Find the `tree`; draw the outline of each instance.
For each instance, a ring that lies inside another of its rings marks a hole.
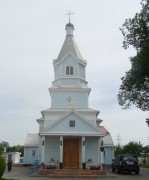
[[[115,147],[115,154],[116,156],[120,154],[131,154],[139,156],[141,152],[143,152],[145,149],[147,153],[149,149],[147,147],[143,147],[141,143],[139,142],[130,141],[129,143],[123,146],[118,145],[118,146]]]
[[[115,156],[120,155],[118,154],[123,154],[123,147],[119,145],[118,144],[115,148]]]
[[[5,160],[0,154],[0,180],[3,175],[6,167],[6,165]]]
[[[119,90],[118,96],[118,100],[119,104],[125,108],[128,108],[133,104],[137,107],[144,111],[145,111],[149,110],[149,0],[142,0],[141,5],[142,3],[142,9],[140,13],[136,13],[135,17],[132,19],[126,19],[123,25],[120,29],[124,37],[123,46],[126,50],[131,44],[136,50],[136,56],[130,58],[131,65],[131,69],[127,72],[126,71],[125,77],[121,77],[122,83]]]
[[[22,157],[24,154],[24,146],[20,145],[15,145],[17,146],[10,146],[7,148],[7,152],[20,152]]]
[[[5,151],[3,150],[9,146],[9,143],[4,141],[3,140],[0,144],[0,154]]]
[[[20,145],[13,146],[9,146],[9,143],[7,142],[2,141],[0,144],[0,154],[5,151],[4,150],[5,146],[6,148],[6,152],[20,152],[22,157],[23,155],[24,157],[24,146]]]
[[[1,143],[0,144],[0,156],[1,154],[2,153],[4,149]]]
[[[132,141],[130,142],[123,147],[123,153],[128,154],[134,154],[138,156],[139,156],[142,151],[143,151],[143,147],[141,143],[139,141],[139,143]]]
[[[145,146],[144,148],[143,146],[143,152],[145,153],[149,153],[149,146]]]

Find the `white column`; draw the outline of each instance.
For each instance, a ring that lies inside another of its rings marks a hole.
[[[62,164],[63,160],[63,136],[60,136],[60,161]]]
[[[45,163],[45,136],[42,136],[41,141],[42,146],[41,144],[42,147],[41,148],[41,162],[44,163]]]
[[[101,165],[101,171],[103,169],[104,159],[104,144],[102,136],[100,139],[100,155],[101,161],[100,159]]]
[[[85,137],[83,135],[82,140],[82,163],[86,162],[85,161]]]
[[[101,164],[100,159],[101,159],[100,148],[100,138],[99,136],[98,143],[98,164]]]

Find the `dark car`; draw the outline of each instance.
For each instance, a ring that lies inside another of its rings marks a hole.
[[[140,169],[139,162],[137,156],[128,154],[121,154],[119,155],[118,155],[112,163],[112,172],[118,171],[116,172],[120,173],[126,171],[132,173],[130,172],[135,172],[135,174],[139,175]]]

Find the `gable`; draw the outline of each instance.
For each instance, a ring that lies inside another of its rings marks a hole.
[[[83,135],[83,134],[87,136],[104,136],[104,134],[93,124],[92,124],[88,121],[79,115],[73,112],[71,112],[64,117],[60,119],[55,122],[50,126],[46,128],[44,132],[41,134],[46,135],[74,135],[76,136]],[[74,126],[70,126],[73,124],[74,124]]]

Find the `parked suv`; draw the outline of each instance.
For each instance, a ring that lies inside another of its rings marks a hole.
[[[112,160],[112,172],[118,171],[116,172],[120,173],[126,171],[131,172],[135,172],[135,174],[139,175],[140,169],[139,162],[137,156],[128,154],[122,154],[118,155],[115,159],[116,160]]]

